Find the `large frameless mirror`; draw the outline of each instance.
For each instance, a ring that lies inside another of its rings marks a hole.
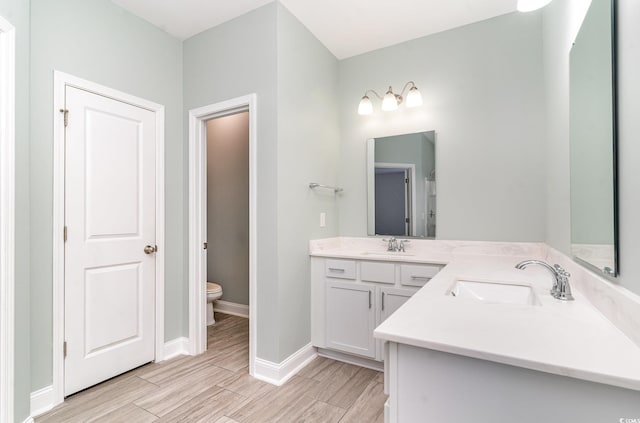
[[[615,66],[615,51],[614,0],[592,0],[570,53],[570,109],[571,247],[572,254],[577,261],[614,278],[618,273],[617,258],[618,254],[616,171]]]
[[[436,238],[436,188],[435,131],[417,133],[369,139],[367,145],[368,216],[368,234],[407,237]]]

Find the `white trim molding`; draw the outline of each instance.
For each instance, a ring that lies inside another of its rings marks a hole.
[[[45,387],[31,393],[30,398],[30,413],[32,417],[40,415],[50,410],[54,407],[54,393],[53,384]]]
[[[190,347],[189,339],[185,337],[180,337],[167,342],[164,345],[164,356],[163,360],[168,360],[181,355],[189,355],[189,345]],[[160,361],[159,359],[155,361]]]
[[[80,89],[149,110],[155,113],[156,119],[156,244],[158,248],[156,253],[155,332],[155,361],[162,361],[164,357],[164,320],[165,258],[165,218],[164,143],[164,106],[156,103],[58,71],[54,71],[54,92],[53,115],[54,128],[53,223],[53,383],[53,406],[64,402],[64,360],[63,353],[64,331],[64,243],[63,234],[64,226],[65,170],[64,166],[65,152],[65,131],[63,117],[59,110],[65,110],[65,90],[67,86]]]
[[[216,312],[236,316],[245,318],[249,318],[249,306],[247,305],[230,302],[222,300],[215,300],[213,309]]]
[[[14,393],[15,371],[14,367],[15,301],[15,29],[10,23],[0,16],[0,422],[14,423]]]
[[[189,111],[189,325],[190,353],[194,355],[205,352],[207,339],[206,326],[206,252],[204,246],[206,235],[206,120],[246,111],[249,112],[249,316],[249,372],[253,377],[255,369],[257,342],[257,255],[257,98],[255,93],[246,96],[240,97],[195,109]]]
[[[258,379],[277,386],[281,386],[308,364],[317,357],[317,352],[310,342],[280,363],[275,363],[258,358],[256,358],[254,377]]]
[[[30,416],[26,418],[23,423],[34,423],[34,418]]]

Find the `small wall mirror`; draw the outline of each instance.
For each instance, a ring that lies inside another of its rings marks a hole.
[[[571,185],[571,249],[575,260],[612,277],[618,274],[617,255],[618,248],[616,182],[615,91],[614,0],[592,0],[591,4],[570,53],[570,163]]]
[[[367,143],[368,218],[368,234],[408,237],[415,237],[436,239],[436,191],[435,130],[417,133],[369,139]]]

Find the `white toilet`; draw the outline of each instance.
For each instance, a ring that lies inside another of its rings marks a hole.
[[[220,299],[223,293],[222,288],[219,284],[212,282],[207,282],[207,326],[215,324],[213,305],[214,301]]]

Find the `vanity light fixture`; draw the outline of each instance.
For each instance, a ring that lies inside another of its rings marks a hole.
[[[548,4],[553,0],[517,0],[517,10],[520,12],[528,12],[536,10],[542,8]]]
[[[421,94],[413,81],[409,81],[404,86],[400,94],[395,94],[390,85],[388,90],[384,96],[380,96],[375,90],[367,90],[359,103],[358,114],[363,115],[369,115],[373,113],[373,104],[367,94],[372,92],[378,99],[382,100],[381,109],[384,111],[392,111],[397,109],[399,105],[403,102],[406,89],[410,86],[406,99],[406,107],[415,107],[419,106],[423,103]]]

